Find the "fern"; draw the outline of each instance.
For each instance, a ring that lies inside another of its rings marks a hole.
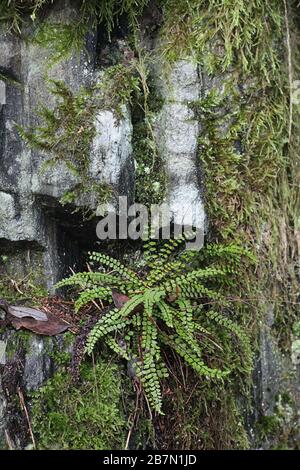
[[[235,275],[235,265],[243,259],[253,260],[251,254],[241,247],[232,245],[226,247],[209,245],[199,253],[179,250],[186,238],[182,236],[180,240],[171,240],[159,247],[157,242],[147,240],[144,245],[144,257],[147,265],[137,273],[112,257],[99,253],[90,253],[90,266],[98,265],[98,270],[75,274],[71,277],[60,282],[59,287],[76,286],[80,292],[75,304],[77,311],[91,301],[102,301],[110,305],[113,299],[112,288],[126,296],[120,308],[111,308],[99,320],[90,333],[85,346],[85,353],[91,354],[99,341],[104,341],[113,351],[126,360],[134,358],[136,374],[142,384],[150,406],[158,413],[162,413],[162,395],[160,381],[167,373],[162,352],[166,347],[174,350],[191,367],[200,375],[212,380],[223,380],[230,372],[230,366],[224,366],[219,354],[212,358],[213,350],[223,338],[218,338],[218,331],[223,328],[238,339],[243,350],[245,364],[252,360],[249,339],[240,326],[223,314],[206,308],[204,304],[212,300],[223,306],[226,302],[216,287],[221,282]],[[200,334],[210,338],[206,341],[199,341]],[[206,346],[211,337],[211,342]]]

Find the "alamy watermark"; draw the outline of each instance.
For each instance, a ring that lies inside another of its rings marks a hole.
[[[97,215],[102,217],[98,223],[96,229],[97,237],[101,240],[124,240],[128,239],[135,240],[145,240],[149,238],[155,240],[167,240],[171,238],[177,239],[183,236],[186,240],[186,249],[199,250],[203,247],[204,236],[203,227],[195,227],[193,221],[198,220],[197,214],[198,208],[194,206],[182,214],[180,221],[177,216],[174,223],[174,214],[167,203],[159,204],[153,204],[149,208],[142,204],[135,203],[129,206],[126,195],[118,197],[118,206],[117,210],[108,208],[105,204],[98,206]]]

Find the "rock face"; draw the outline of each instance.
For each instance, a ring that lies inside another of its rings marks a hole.
[[[15,35],[2,32],[0,36],[0,70],[21,83],[19,87],[11,81],[1,81],[0,127],[1,131],[0,152],[0,248],[3,253],[9,253],[13,271],[18,274],[16,270],[18,263],[12,260],[24,258],[38,260],[38,265],[30,266],[44,276],[47,287],[50,291],[56,281],[63,276],[70,266],[79,261],[82,247],[91,247],[97,240],[94,221],[84,222],[79,213],[74,215],[74,208],[97,209],[96,191],[79,195],[71,206],[62,206],[59,199],[78,184],[78,179],[67,167],[64,162],[57,162],[54,167],[44,169],[45,155],[40,151],[30,149],[19,136],[16,123],[28,129],[38,124],[37,109],[41,104],[51,108],[55,103],[55,97],[49,90],[45,78],[62,80],[74,93],[94,82],[100,84],[103,76],[95,67],[97,37],[90,34],[85,49],[78,56],[74,54],[47,68],[52,56],[49,50],[32,41],[26,41]],[[197,141],[200,127],[188,104],[200,98],[201,86],[197,67],[192,61],[184,60],[175,64],[167,82],[161,79],[161,71],[157,70],[157,85],[164,102],[162,109],[157,118],[155,128],[158,148],[167,173],[167,202],[173,215],[173,219],[176,224],[194,225],[203,231],[205,218],[201,192],[201,176],[197,161]],[[132,152],[132,126],[130,110],[123,106],[123,117],[116,120],[113,110],[99,109],[94,118],[95,134],[90,149],[88,175],[90,182],[110,184],[113,190],[112,205],[116,208],[118,196],[128,196],[129,206],[134,200],[135,173]],[[79,15],[72,1],[56,2],[48,12],[48,21],[65,24]],[[26,33],[33,36],[38,25],[34,24]]]
[[[298,444],[300,437],[300,415],[299,411],[300,389],[300,372],[299,361],[295,360],[295,356],[294,352],[295,346],[299,340],[292,337],[291,353],[288,352],[284,353],[278,344],[278,340],[275,336],[272,329],[274,325],[274,314],[272,306],[270,305],[267,312],[265,322],[261,327],[259,341],[259,351],[256,362],[254,372],[254,403],[252,421],[249,428],[249,434],[253,439],[253,446],[265,449],[276,448],[281,439],[285,436],[291,447]],[[268,435],[268,423],[275,423],[275,427]],[[265,436],[263,431],[267,431]],[[266,429],[262,428],[264,424]]]
[[[31,276],[34,281],[45,284],[50,292],[54,284],[79,260],[82,247],[92,246],[96,241],[96,221],[85,222],[79,212],[74,214],[74,209],[84,207],[96,210],[96,199],[93,192],[78,198],[73,206],[63,207],[59,201],[65,192],[70,190],[79,182],[62,162],[49,170],[40,171],[45,158],[41,152],[29,149],[19,136],[16,124],[28,128],[37,124],[37,107],[41,104],[51,107],[56,103],[44,77],[61,80],[75,93],[95,81],[100,82],[99,73],[94,69],[96,37],[90,37],[84,50],[78,59],[76,54],[55,64],[50,70],[46,67],[52,55],[43,47],[21,39],[13,34],[8,34],[1,30],[0,35],[0,70],[3,75],[11,77],[15,80],[0,81],[0,276],[10,274],[12,278]],[[45,339],[32,334],[26,334],[26,342],[21,332],[4,332],[0,336],[0,447],[24,448],[30,441],[26,418],[20,407],[20,403],[13,402],[20,388],[24,394],[38,389],[55,370],[55,362],[50,353],[63,342],[63,338]],[[129,109],[123,108],[124,117],[117,122],[112,111],[99,111],[95,117],[96,136],[91,144],[88,174],[92,181],[111,184],[113,188],[113,204],[118,195],[127,195],[131,201],[134,196],[134,167],[131,142],[132,126]],[[69,19],[74,19],[78,13],[70,1],[59,1],[50,11],[48,20],[67,23]],[[7,261],[1,258],[7,254]]]
[[[123,118],[117,123],[113,112],[109,110],[99,111],[96,116],[95,121],[96,135],[93,140],[90,164],[90,172],[93,178],[101,182],[108,183],[119,190],[114,194],[112,202],[117,205],[117,197],[123,195],[128,197],[128,202],[133,203],[134,190],[135,184],[135,176],[134,163],[132,158],[132,148],[131,144],[132,134],[132,126],[130,113],[128,108],[123,107]]]
[[[66,208],[61,206],[59,200],[67,191],[71,191],[78,182],[77,179],[63,163],[59,163],[53,168],[44,171],[40,170],[46,157],[41,152],[30,150],[19,136],[16,124],[29,128],[37,123],[37,107],[41,104],[52,107],[55,99],[48,89],[45,74],[51,79],[62,80],[74,92],[96,80],[97,76],[93,66],[95,59],[95,37],[90,37],[85,50],[78,59],[76,54],[67,59],[61,61],[48,70],[47,65],[52,56],[45,48],[1,31],[0,36],[0,70],[19,81],[20,87],[9,81],[1,81],[0,126],[0,241],[1,252],[15,253],[16,243],[20,252],[28,250],[40,252],[39,261],[49,290],[60,277],[71,261],[78,259],[81,243],[79,232],[83,225],[80,215],[71,216],[76,206],[96,209],[96,198],[92,192],[87,196],[78,197],[73,207]],[[90,164],[88,172],[92,181],[112,184],[115,198],[118,194],[129,196],[132,200],[134,188],[134,170],[131,143],[132,127],[129,110],[125,110],[123,118],[118,123],[109,110],[98,113],[95,119],[96,136],[91,147]],[[49,20],[58,23],[67,23],[69,19],[74,19],[78,13],[72,6],[72,2],[57,2],[49,14]],[[85,228],[95,235],[92,243],[96,241],[95,224],[89,223]]]
[[[163,105],[156,123],[156,132],[159,152],[166,166],[167,180],[167,201],[175,224],[193,226],[203,230],[205,223],[205,216],[201,190],[201,176],[198,162],[198,140],[200,132],[200,126],[191,108],[191,104],[201,98],[201,84],[197,65],[190,60],[183,60],[176,62],[166,80],[162,68],[158,67],[156,71],[158,88],[163,99]]]
[[[12,277],[33,275],[34,279],[45,283],[50,292],[54,285],[75,263],[80,263],[82,250],[93,246],[97,241],[95,220],[87,221],[75,210],[80,208],[97,209],[97,198],[93,192],[79,196],[72,205],[61,206],[60,199],[67,191],[71,191],[78,182],[78,178],[60,161],[51,169],[41,171],[46,157],[39,151],[29,149],[19,135],[16,124],[29,128],[39,123],[36,110],[40,103],[54,107],[54,98],[48,89],[45,77],[61,80],[74,92],[93,83],[101,84],[103,77],[95,65],[97,61],[97,34],[91,34],[79,57],[75,54],[47,69],[52,54],[47,49],[0,29],[0,73],[10,78],[4,81],[0,79],[0,277],[4,272]],[[156,90],[162,99],[162,107],[153,120],[153,128],[160,158],[164,162],[167,179],[166,202],[169,206],[175,224],[193,226],[204,232],[206,225],[203,197],[204,188],[199,160],[198,140],[201,134],[201,121],[194,115],[193,106],[213,88],[222,93],[225,77],[209,77],[204,75],[192,58],[176,61],[166,75],[162,64],[157,60],[152,71]],[[0,334],[0,447],[22,448],[30,441],[26,416],[16,409],[10,398],[20,387],[25,393],[37,389],[53,372],[55,365],[50,352],[62,346],[62,338],[47,340],[28,334],[25,342],[20,340],[20,333],[6,332]],[[122,118],[116,120],[113,109],[98,109],[94,117],[95,134],[90,146],[88,175],[92,182],[111,184],[113,191],[111,206],[116,209],[118,196],[128,196],[129,204],[135,200],[135,170],[132,147],[133,124],[130,109],[124,105],[122,109]],[[259,350],[255,373],[254,400],[255,404],[253,416],[249,420],[249,435],[254,436],[253,423],[261,417],[273,417],[284,389],[288,391],[296,403],[300,403],[300,339],[295,337],[292,343],[292,357],[283,356],[272,333],[273,313],[271,307],[264,325],[261,326]],[[77,17],[78,11],[71,0],[57,0],[47,12],[49,20],[64,24]],[[293,411],[292,418],[300,429],[299,413]],[[157,46],[156,41],[149,41],[151,54]],[[33,25],[26,33],[33,35],[37,25]],[[3,255],[8,255],[8,261],[4,261]]]
[[[75,209],[84,207],[94,210],[98,207],[94,192],[79,195],[72,206],[62,206],[59,199],[78,183],[78,179],[61,161],[51,168],[43,169],[45,155],[41,151],[29,149],[18,133],[17,124],[27,129],[40,123],[36,110],[41,104],[51,108],[55,105],[55,97],[50,91],[45,77],[63,81],[75,93],[93,83],[101,84],[103,76],[95,66],[97,37],[91,35],[79,57],[75,54],[47,68],[52,55],[47,49],[2,30],[0,34],[0,72],[14,80],[0,81],[0,255],[8,255],[6,261],[1,258],[0,275],[9,273],[13,277],[32,275],[34,280],[45,283],[49,291],[74,263],[79,262],[82,248],[91,247],[96,241],[96,221],[85,222],[79,213],[73,213]],[[199,170],[196,162],[199,127],[188,102],[199,99],[200,85],[197,68],[191,61],[181,61],[175,65],[167,85],[157,81],[165,102],[156,122],[156,134],[159,151],[166,166],[168,181],[167,202],[170,206],[175,223],[192,225],[204,229],[204,212],[201,195]],[[61,338],[46,340],[27,333],[26,345],[18,332],[6,332],[1,335],[0,350],[0,447],[22,448],[30,442],[26,417],[12,399],[20,390],[25,393],[36,390],[53,372],[55,365],[51,353]],[[133,129],[130,111],[124,104],[121,118],[116,119],[113,109],[99,109],[94,116],[95,134],[90,147],[88,174],[91,181],[109,184],[114,189],[110,205],[116,209],[118,196],[127,196],[129,205],[134,201],[135,171],[131,144]],[[64,24],[75,18],[78,12],[71,1],[57,1],[47,13],[49,21]],[[33,25],[26,33],[33,36],[37,25]]]
[[[31,441],[28,424],[25,411],[22,405],[23,398],[27,398],[25,394],[35,392],[56,369],[55,356],[54,352],[67,351],[67,346],[63,336],[59,336],[45,339],[36,335],[24,333],[7,331],[6,333],[1,335],[0,347],[0,449],[7,448],[18,449],[26,447]]]

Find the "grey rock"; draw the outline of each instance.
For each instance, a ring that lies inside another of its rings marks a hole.
[[[101,78],[94,68],[96,37],[91,34],[84,50],[78,55],[74,54],[56,64],[51,69],[47,68],[51,58],[51,52],[36,44],[0,30],[0,70],[5,71],[20,81],[22,85],[17,87],[10,82],[1,82],[0,129],[0,250],[13,254],[16,241],[21,251],[27,243],[37,246],[43,257],[45,284],[50,289],[69,267],[74,265],[79,256],[79,246],[85,238],[78,235],[78,229],[84,228],[95,235],[92,243],[96,242],[96,222],[85,223],[80,216],[72,216],[73,209],[88,208],[95,211],[97,204],[97,195],[92,192],[79,196],[72,207],[61,207],[60,198],[67,192],[72,190],[79,180],[62,162],[42,172],[46,157],[42,152],[29,149],[18,135],[16,123],[27,128],[39,123],[36,110],[40,104],[53,108],[55,101],[45,78],[63,80],[73,93]],[[119,122],[113,119],[113,112],[107,111],[99,112],[95,119],[96,136],[91,148],[89,175],[96,183],[111,183],[113,187],[114,201],[119,195],[128,195],[133,201],[134,193],[134,169],[131,144],[132,126],[129,110],[125,109],[124,118]],[[73,2],[60,0],[50,10],[46,20],[58,23],[67,23],[71,20],[76,20],[78,9]],[[25,30],[29,36],[34,34],[37,25],[35,23]]]
[[[93,178],[101,182],[109,182],[114,189],[114,194],[120,196],[127,196],[129,204],[133,203],[135,174],[134,163],[132,158],[132,146],[131,142],[132,136],[132,126],[130,112],[128,108],[123,107],[122,111],[123,117],[118,121],[111,110],[100,111],[96,116],[95,124],[96,128],[96,136],[93,141],[91,156],[90,173]]]
[[[53,360],[51,360],[51,353],[53,349],[53,341],[48,338],[40,337],[36,335],[31,335],[27,345],[27,351],[25,355],[23,377],[23,385],[28,392],[37,390],[51,374],[51,367],[53,367]]]
[[[199,123],[190,107],[190,103],[200,98],[201,86],[198,74],[198,66],[191,60],[179,60],[165,78],[162,64],[158,64],[155,71],[158,88],[163,98],[164,103],[160,112],[155,121],[155,127],[158,149],[166,168],[167,178],[167,191],[166,202],[169,206],[175,224],[193,226],[204,231],[205,221],[205,215],[201,187],[201,171],[199,165],[199,157],[197,149],[197,144],[200,131]]]
[[[27,431],[28,425],[24,411],[18,404],[19,400],[19,388],[24,397],[40,388],[53,373],[57,368],[57,364],[55,360],[55,355],[51,354],[55,351],[69,351],[70,347],[64,339],[63,334],[56,337],[45,337],[39,336],[29,333],[25,336],[20,337],[20,332],[10,330],[6,330],[1,336],[0,344],[2,357],[0,363],[0,449],[11,446],[15,449],[24,449],[30,442]],[[30,402],[26,403],[29,412],[30,410]]]
[[[0,105],[2,105],[6,104],[6,86],[4,81],[0,80]]]
[[[299,439],[300,427],[299,402],[300,398],[300,380],[299,341],[296,337],[292,342],[291,351],[288,350],[284,351],[280,346],[272,328],[274,321],[274,315],[273,306],[269,304],[264,320],[260,326],[260,337],[259,348],[255,365],[253,381],[253,409],[252,416],[248,425],[249,436],[251,437],[252,446],[256,447],[258,444],[261,449],[268,449],[276,447],[282,438],[281,434],[273,434],[264,436],[259,433],[259,423],[264,423],[263,419],[267,418],[275,419],[278,424],[278,432],[286,434],[284,438]]]

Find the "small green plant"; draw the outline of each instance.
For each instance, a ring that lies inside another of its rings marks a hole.
[[[34,20],[36,16],[38,11],[46,4],[53,3],[53,0],[0,0],[0,22],[4,22],[7,26],[9,30],[20,33],[21,27],[23,23],[25,18],[30,15],[32,20]]]
[[[81,383],[75,386],[69,373],[63,370],[58,371],[42,388],[33,395],[32,418],[33,431],[37,439],[38,449],[58,449],[62,450],[77,449],[103,450],[108,449],[123,449],[126,437],[126,419],[120,402],[121,392],[121,379],[117,365],[111,363],[107,365],[105,361],[101,360],[94,365],[86,363],[81,366]]]
[[[81,291],[75,305],[77,311],[91,301],[115,302],[116,308],[111,308],[99,321],[89,334],[85,349],[88,354],[92,353],[98,341],[102,340],[116,353],[131,363],[144,388],[145,394],[151,407],[158,412],[162,413],[162,395],[159,380],[168,374],[163,357],[163,350],[170,347],[190,366],[200,375],[210,379],[222,379],[230,373],[230,364],[223,364],[219,354],[210,354],[216,349],[223,350],[219,344],[227,331],[239,340],[245,355],[245,360],[251,361],[251,350],[248,338],[240,326],[227,316],[214,309],[208,309],[203,304],[210,301],[226,303],[216,288],[210,288],[214,280],[219,285],[234,275],[236,263],[244,256],[252,257],[247,251],[237,246],[208,246],[200,254],[195,251],[184,251],[180,249],[185,237],[170,240],[159,248],[156,241],[149,240],[145,243],[144,266],[137,272],[122,265],[119,261],[100,253],[91,253],[90,262],[100,264],[100,270],[78,273],[58,283],[58,287],[78,285]],[[206,257],[210,258],[210,263],[200,267]]]
[[[78,52],[84,47],[85,37],[91,30],[95,32],[100,23],[104,27],[109,38],[113,29],[118,22],[120,17],[126,16],[131,27],[136,24],[138,18],[150,0],[79,0],[75,6],[77,13],[71,19],[68,24],[64,24],[39,18],[39,24],[35,35],[33,39],[37,44],[42,45],[50,49],[52,53],[52,64],[71,54],[73,51]],[[0,22],[4,23],[9,31],[16,33],[21,33],[22,25],[27,21],[35,22],[38,17],[41,10],[48,5],[52,4],[54,0],[0,0]]]
[[[91,146],[95,133],[95,114],[100,109],[110,109],[114,111],[116,119],[122,118],[123,105],[130,101],[132,91],[137,84],[129,68],[119,65],[115,67],[108,68],[101,83],[92,85],[88,88],[82,87],[78,93],[73,93],[64,82],[56,80],[50,80],[50,91],[57,98],[56,105],[51,109],[42,105],[38,113],[41,124],[35,127],[26,129],[18,125],[19,134],[30,147],[38,150],[45,155],[42,171],[59,163],[63,162],[71,173],[75,176],[77,180],[73,187],[64,194],[61,199],[61,204],[72,203],[83,194],[94,194],[98,203],[106,202],[111,195],[112,191],[109,184],[97,181],[91,177],[89,170]]]

